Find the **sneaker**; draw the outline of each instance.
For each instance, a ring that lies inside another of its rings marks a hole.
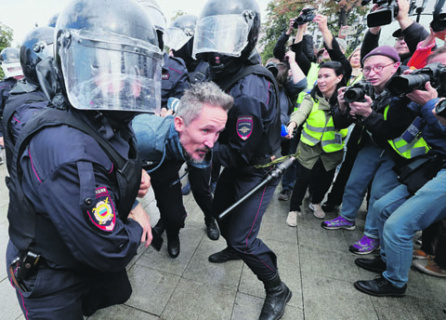
[[[186,184],[183,188],[182,186],[182,194],[184,195],[188,195],[191,191],[191,189],[189,181],[188,180]]]
[[[422,236],[419,236],[415,241],[415,243],[421,246],[422,244]]]
[[[292,227],[296,227],[297,225],[297,216],[299,216],[302,214],[298,211],[290,211],[288,215],[286,220],[286,224]]]
[[[313,214],[316,218],[321,219],[325,218],[325,213],[320,204],[315,204],[311,203],[310,202],[309,207],[313,212]]]
[[[347,220],[341,216],[339,216],[335,218],[334,219],[325,221],[321,223],[321,225],[324,229],[331,230],[342,229],[351,230],[355,230],[355,222],[351,222]]]
[[[290,198],[291,194],[291,190],[283,190],[279,193],[278,198],[278,200],[284,201],[288,201]]]
[[[446,270],[445,270],[438,266],[433,257],[429,256],[428,258],[424,260],[418,259],[413,261],[412,265],[417,269],[422,272],[433,276],[442,277],[446,277]]]
[[[349,251],[356,254],[362,255],[369,254],[377,250],[379,250],[380,246],[380,244],[379,239],[377,239],[369,238],[368,236],[364,235],[363,237],[352,245],[350,246]]]
[[[420,259],[424,260],[428,259],[429,255],[427,253],[420,249],[417,249],[413,251],[413,258],[416,259]]]

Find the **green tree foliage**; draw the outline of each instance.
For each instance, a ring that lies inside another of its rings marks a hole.
[[[12,46],[11,45],[11,43],[13,39],[13,30],[9,27],[5,25],[0,22],[0,53],[4,48]],[[3,71],[0,67],[0,79],[3,79],[4,75]]]
[[[267,7],[267,16],[263,18],[264,22],[262,28],[264,35],[259,43],[262,48],[261,56],[263,62],[273,56],[273,50],[274,46],[282,32],[286,31],[288,27],[290,19],[297,17],[302,9],[306,7],[322,8],[317,12],[328,16],[328,27],[336,37],[341,26],[346,25],[354,26],[358,16],[365,16],[368,9],[361,6],[361,0],[343,0],[339,1],[317,0],[272,0]],[[308,32],[314,35],[318,33],[317,25],[313,23],[309,23]]]

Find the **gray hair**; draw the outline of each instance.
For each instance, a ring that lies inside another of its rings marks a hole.
[[[201,82],[192,85],[189,89],[185,90],[175,115],[182,118],[186,126],[200,116],[204,103],[215,107],[220,107],[227,112],[233,105],[233,98],[224,92],[213,82]]]

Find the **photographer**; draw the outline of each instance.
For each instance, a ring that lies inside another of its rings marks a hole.
[[[295,38],[293,39],[293,43],[299,43],[304,47],[299,50],[299,55],[295,56],[295,61],[299,63],[299,65],[304,73],[307,74],[309,70],[311,62],[315,62],[316,60],[313,47],[313,39],[311,35],[306,35],[305,33],[307,29],[308,23],[297,25],[297,30]],[[295,22],[297,18],[292,18],[290,20],[288,29],[280,36],[273,50],[273,56],[283,62],[286,60],[287,44],[291,34],[295,28]]]
[[[427,82],[424,90],[415,90],[407,95],[417,105],[411,104],[411,109],[416,111],[426,123],[422,129],[422,135],[432,149],[426,166],[419,169],[422,175],[412,172],[417,189],[406,180],[376,202],[370,213],[378,217],[378,228],[381,245],[380,255],[374,259],[356,259],[356,264],[370,271],[382,273],[381,277],[368,281],[358,281],[354,284],[356,289],[370,295],[379,296],[403,296],[406,290],[409,272],[412,260],[413,238],[416,232],[425,229],[434,223],[446,218],[446,203],[444,199],[446,195],[446,135],[445,118],[437,115],[434,109],[438,102],[437,91]],[[445,276],[446,272],[437,266],[435,261],[430,257],[425,263],[414,261],[414,266],[418,269],[432,275]],[[446,54],[444,53],[434,54],[428,59],[428,63],[440,62],[446,64]],[[432,176],[431,180],[424,181]],[[425,178],[430,171],[430,176]],[[430,156],[433,152],[434,156]]]
[[[364,66],[363,71],[365,80],[371,85],[373,92],[369,95],[365,95],[364,101],[353,102],[348,104],[349,110],[344,98],[344,90],[339,91],[340,106],[337,111],[356,120],[357,124],[363,125],[367,134],[363,135],[364,144],[358,154],[344,192],[342,210],[337,218],[323,222],[322,227],[329,230],[343,229],[350,230],[355,230],[355,220],[369,184],[371,183],[369,206],[371,208],[376,200],[380,198],[395,187],[398,183],[396,174],[392,169],[395,163],[396,154],[387,141],[400,137],[411,124],[415,117],[406,107],[406,101],[401,98],[391,96],[385,87],[393,75],[397,73],[400,65],[400,58],[396,50],[390,46],[382,46],[373,50],[363,58],[362,62]],[[377,217],[368,213],[364,229],[364,236],[350,247],[350,251],[356,254],[370,254],[379,248],[379,237],[377,227]]]
[[[409,60],[411,55],[415,52],[418,43],[426,38],[429,33],[423,26],[409,17],[409,10],[410,6],[408,0],[397,0],[398,4],[398,13],[395,19],[398,21],[400,28],[392,34],[397,38],[394,46],[400,56],[401,64],[406,65]],[[361,57],[367,55],[370,51],[379,46],[379,40],[381,32],[381,26],[369,28],[364,37],[363,44],[361,48]],[[375,3],[372,8],[372,12],[379,10],[379,5]],[[402,40],[406,42],[408,50],[399,44]]]

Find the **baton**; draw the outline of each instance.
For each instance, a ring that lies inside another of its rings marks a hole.
[[[233,210],[250,197],[258,190],[271,181],[281,176],[285,171],[285,170],[289,168],[296,159],[295,157],[291,156],[286,160],[278,165],[275,169],[268,173],[265,179],[259,184],[246,193],[245,195],[220,214],[219,213],[218,219],[220,220],[222,219]]]

